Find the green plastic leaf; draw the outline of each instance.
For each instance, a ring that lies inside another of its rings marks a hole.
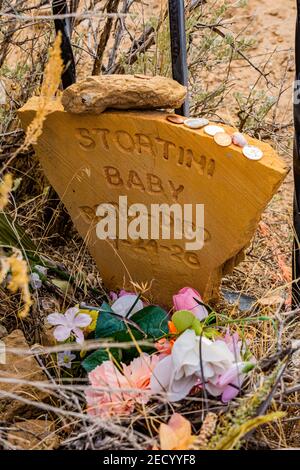
[[[130,320],[138,325],[148,338],[158,339],[168,333],[168,316],[166,311],[161,308],[157,306],[148,306],[139,311],[130,317]]]
[[[144,335],[140,332],[134,328],[130,325],[127,326],[130,328],[131,335],[129,334],[128,329],[121,331],[117,332],[114,337],[114,340],[118,342],[131,342],[133,341],[132,336],[137,340],[139,340],[144,339]]]
[[[195,315],[191,312],[187,310],[182,310],[175,312],[172,316],[172,321],[174,324],[179,333],[183,332],[187,329],[191,328],[195,319]]]
[[[135,347],[133,337],[137,341],[145,339],[145,335],[144,335],[139,331],[130,325],[127,326],[130,327],[130,331],[131,335],[129,334],[128,330],[119,332],[115,334],[114,340],[117,342],[130,342],[133,346],[129,348],[122,348],[122,359],[125,363],[132,360],[140,355],[139,351],[136,346]],[[144,346],[140,345],[140,350],[146,353],[150,354],[155,351],[154,343],[153,346]],[[148,340],[152,340],[153,336],[148,335]],[[161,337],[161,333],[159,337]],[[157,339],[158,337],[154,338]]]
[[[114,348],[110,349],[109,353],[106,349],[100,349],[96,351],[95,351],[82,361],[81,366],[87,371],[85,372],[90,372],[98,366],[102,364],[104,362],[109,360],[110,359],[110,355],[112,355],[118,360],[120,359],[118,350]]]
[[[144,336],[140,332],[130,326],[131,337],[128,331],[121,331],[117,333],[113,339],[117,342],[123,343],[128,342],[132,346],[129,348],[122,348],[122,362],[127,363],[131,362],[132,360],[140,355],[139,351],[134,344],[132,337],[133,336],[137,342],[138,341],[144,339]],[[154,351],[154,347],[152,348],[141,346],[140,347],[141,350],[149,353]]]
[[[146,338],[156,340],[168,333],[168,316],[166,311],[156,306],[148,306],[131,316],[127,322],[123,319],[118,317],[113,313],[111,308],[108,304],[104,302],[101,307],[96,326],[95,335],[96,339],[109,337],[118,342],[133,342],[133,338],[138,341]],[[127,349],[122,349],[122,360],[130,360],[139,355],[137,349],[134,345]],[[153,348],[149,347],[142,347],[141,349],[146,352],[152,352]]]
[[[98,317],[95,332],[95,339],[103,338],[107,338],[109,337],[114,338],[116,334],[121,331],[126,331],[127,329],[126,325],[124,321],[114,314],[110,306],[104,301],[101,307],[100,312]]]

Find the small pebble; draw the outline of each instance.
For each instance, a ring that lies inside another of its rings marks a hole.
[[[233,144],[242,148],[248,144],[247,140],[246,139],[243,134],[239,132],[235,132],[232,137],[232,140]]]
[[[184,121],[184,125],[192,129],[199,129],[209,124],[209,121],[205,118],[190,118],[192,119],[187,119]]]
[[[215,136],[215,134],[222,132],[224,133],[225,131],[222,127],[215,125],[207,125],[204,129],[205,133],[211,136]]]
[[[251,160],[260,160],[263,156],[263,152],[258,148],[254,146],[250,145],[247,145],[243,147],[243,153],[245,157]]]

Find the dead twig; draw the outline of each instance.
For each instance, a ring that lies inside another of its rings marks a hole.
[[[101,71],[104,53],[110,36],[113,24],[113,18],[109,16],[106,21],[97,47],[96,58],[94,62],[93,70],[92,71],[92,75],[99,75]],[[107,14],[117,13],[120,0],[108,0],[106,8]]]
[[[267,84],[272,86],[275,87],[275,86],[268,78],[269,73],[266,73],[254,64],[240,49],[236,47],[234,43],[230,43],[230,46],[233,50],[235,52],[241,57],[254,69],[266,80]],[[220,29],[214,26],[211,29],[224,39],[227,36]]]

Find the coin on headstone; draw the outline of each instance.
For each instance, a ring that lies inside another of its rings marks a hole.
[[[185,118],[181,116],[175,114],[171,114],[166,117],[167,120],[175,124],[183,124],[185,120]]]
[[[209,123],[209,121],[205,118],[190,118],[192,119],[187,119],[184,121],[184,125],[187,127],[194,129],[198,129],[208,125]]]
[[[224,133],[225,131],[222,127],[215,125],[207,125],[204,129],[205,133],[211,136],[213,136],[218,133]]]
[[[232,137],[228,134],[224,132],[219,132],[214,135],[214,140],[219,146],[226,147],[232,144]]]
[[[243,153],[245,157],[251,160],[260,160],[263,156],[263,152],[257,147],[251,145],[247,145],[243,147]]]
[[[238,146],[242,148],[247,145],[248,142],[247,141],[243,134],[239,132],[235,132],[232,137],[233,144]]]

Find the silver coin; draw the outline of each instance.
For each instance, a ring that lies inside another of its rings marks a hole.
[[[184,123],[185,126],[194,129],[198,129],[208,125],[209,123],[209,121],[205,118],[191,118],[185,120]]]
[[[263,152],[258,148],[254,146],[250,145],[247,145],[243,147],[243,153],[245,157],[251,160],[260,160],[263,156]]]
[[[222,127],[215,125],[207,125],[204,129],[205,133],[211,136],[216,136],[214,135],[220,132],[225,132],[225,131]]]

